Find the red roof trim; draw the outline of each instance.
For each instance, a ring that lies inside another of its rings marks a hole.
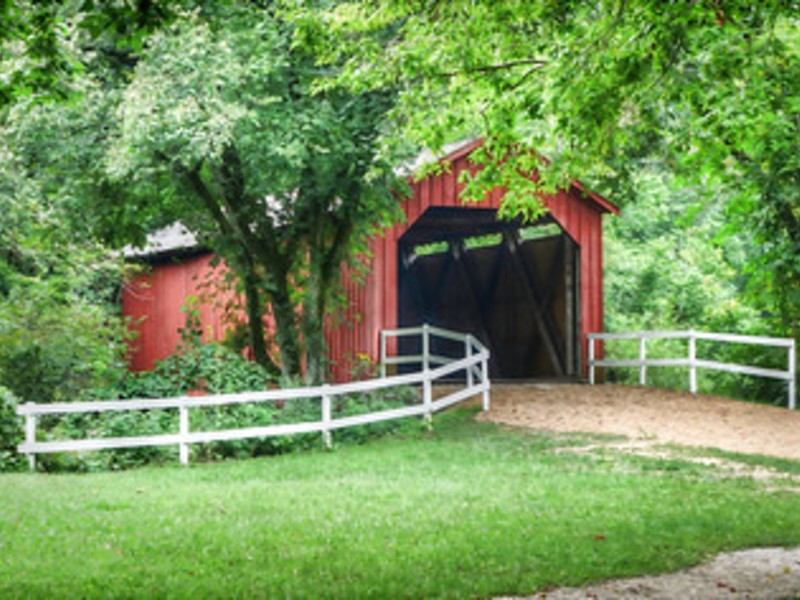
[[[574,188],[584,196],[594,202],[600,209],[603,212],[619,215],[620,210],[617,206],[596,193],[586,188],[583,183],[576,179],[571,181],[571,187]],[[453,162],[470,154],[484,143],[483,138],[479,138],[467,142],[462,146],[437,160],[439,164]],[[546,161],[548,159],[541,157]]]
[[[445,156],[439,159],[438,162],[442,163],[455,161],[472,153],[476,149],[483,145],[484,141],[483,138],[478,138],[467,142],[462,146],[454,150]]]
[[[611,213],[618,216],[621,210],[614,204],[610,202],[598,194],[586,188],[583,183],[577,180],[572,180],[571,186],[575,188],[592,200],[605,212]]]

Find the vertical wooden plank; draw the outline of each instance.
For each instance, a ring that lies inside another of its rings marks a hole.
[[[365,304],[364,309],[367,322],[363,332],[364,342],[367,354],[375,358],[378,354],[378,347],[377,336],[382,327],[381,310],[383,303],[382,299],[384,274],[386,263],[383,253],[385,246],[383,237],[378,237],[370,241],[370,249],[373,256],[370,263],[372,267],[369,271],[367,279],[367,289],[365,289]]]
[[[443,186],[443,180],[447,173],[440,173],[428,178],[430,187],[428,202],[428,206],[425,207],[426,209],[431,206],[442,206],[446,205],[444,201]]]
[[[591,222],[590,215],[584,212],[581,216],[581,228],[585,246],[586,278],[584,284],[586,288],[584,293],[585,301],[585,321],[586,333],[598,331],[597,311],[601,306],[601,300],[598,296],[598,270],[600,266],[596,252],[596,245],[595,232]],[[603,345],[601,341],[596,350],[596,359],[603,359]]]
[[[488,359],[484,358],[481,362],[481,381],[483,386],[482,399],[482,411],[486,412],[490,409],[490,405],[489,386],[490,386],[488,365]]]
[[[466,334],[464,343],[465,347],[465,354],[464,352],[465,358],[471,359],[473,353],[472,350],[472,338],[471,334]],[[466,387],[471,388],[473,385],[473,366],[471,362],[470,362],[468,367],[465,371],[465,383]]]
[[[571,240],[562,238],[562,243],[565,244],[565,256],[564,260],[565,270],[564,275],[565,297],[565,358],[567,375],[572,376],[576,375],[575,354],[575,334],[574,295],[576,291],[574,286],[575,280],[573,271],[574,265],[574,250]]]
[[[384,290],[384,318],[381,328],[390,329],[396,328],[398,319],[397,313],[398,309],[398,242],[400,235],[398,226],[386,238],[384,246],[385,269]],[[397,353],[397,342],[396,338],[391,338],[389,342],[387,351],[393,355]]]
[[[428,189],[427,179],[413,185],[414,193],[405,203],[408,227],[409,226],[414,223],[418,217],[425,209],[421,207],[425,199],[427,201]]]
[[[457,206],[458,202],[456,196],[456,164],[451,164],[450,170],[442,175],[444,179],[443,183],[442,198],[442,205],[447,206]]]
[[[152,346],[155,324],[153,316],[153,307],[152,278],[150,273],[144,273],[123,284],[122,301],[122,314],[131,319],[131,329],[138,333],[137,339],[129,342],[130,361],[131,369],[135,371],[147,370],[153,368]]]
[[[456,206],[462,206],[463,204],[461,197],[465,184],[461,182],[461,175],[463,171],[470,169],[466,157],[454,161],[454,175],[455,193],[454,202]]]
[[[499,207],[502,201],[502,198],[504,194],[504,190],[498,188],[494,188],[491,193],[490,200],[490,207],[495,209]]]
[[[592,275],[592,285],[589,291],[592,309],[592,321],[591,326],[593,331],[603,331],[603,269],[602,254],[601,231],[602,223],[600,219],[600,213],[592,210],[586,210],[584,220],[589,231]],[[597,352],[597,357],[601,359],[606,355],[602,342]]]
[[[582,338],[585,340],[588,333],[597,331],[597,312],[598,308],[597,283],[598,259],[590,215],[582,211],[578,215],[580,236],[582,249],[582,313],[583,329]],[[601,341],[596,347],[595,358],[602,359],[603,353]]]

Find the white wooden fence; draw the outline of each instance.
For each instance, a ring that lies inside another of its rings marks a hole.
[[[189,458],[189,444],[317,432],[321,432],[325,447],[331,447],[331,432],[336,429],[412,416],[422,415],[429,423],[433,413],[475,395],[481,394],[483,411],[489,408],[488,350],[474,337],[425,325],[420,327],[381,331],[381,378],[350,383],[293,389],[260,391],[197,397],[184,396],[171,398],[43,404],[25,403],[17,408],[17,413],[25,418],[25,441],[18,446],[18,451],[27,455],[31,469],[35,468],[35,454],[172,445],[178,445],[180,462],[187,465]],[[178,409],[179,431],[171,434],[55,441],[37,441],[37,417],[44,415],[94,413],[113,411],[140,411],[155,409]],[[320,403],[320,420],[316,421],[211,431],[189,431],[189,411],[202,407],[268,402],[313,401],[318,399]],[[337,396],[416,384],[423,386],[421,404],[332,419],[331,400]],[[422,355],[400,357],[386,355],[387,339],[401,336],[422,336]],[[431,336],[463,343],[464,358],[457,358],[430,355]],[[432,383],[459,373],[465,372],[465,386],[433,400]],[[414,362],[422,366],[418,372],[386,377],[386,365]]]
[[[691,393],[697,393],[697,369],[702,368],[740,374],[778,379],[786,381],[788,385],[788,408],[796,409],[796,347],[794,339],[728,334],[707,333],[692,330],[683,332],[588,333],[589,351],[589,375],[590,383],[595,384],[595,367],[639,367],[639,384],[646,385],[647,367],[679,366],[688,367],[689,373],[689,389]],[[767,368],[697,358],[697,340],[778,347],[787,349],[788,358],[786,370]],[[637,359],[596,359],[595,342],[599,340],[639,340],[639,355]],[[671,358],[647,359],[646,341],[650,339],[688,339],[687,358]]]

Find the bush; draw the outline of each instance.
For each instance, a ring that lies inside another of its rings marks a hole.
[[[17,453],[17,446],[24,440],[24,430],[23,419],[16,414],[17,400],[11,391],[4,387],[0,386],[0,471],[16,471],[22,469],[25,464],[25,457]]]
[[[40,403],[77,401],[92,399],[98,389],[115,385],[125,372],[125,328],[121,319],[110,316],[103,308],[77,299],[70,303],[60,302],[46,284],[18,289],[8,298],[0,302],[0,383],[13,392],[20,401],[32,401]]]
[[[266,389],[274,385],[275,381],[268,372],[257,364],[217,343],[194,345],[171,355],[158,363],[153,371],[148,372],[130,373],[122,382],[117,395],[121,398],[158,398],[180,396],[194,391],[212,394],[232,393],[245,390],[249,391]]]

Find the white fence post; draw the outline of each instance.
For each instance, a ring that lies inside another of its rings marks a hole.
[[[796,343],[794,339],[792,339],[788,349],[788,372],[789,376],[788,383],[788,407],[793,410],[796,408]]]
[[[688,345],[689,379],[689,385],[690,393],[695,394],[697,393],[697,378],[696,355],[696,333],[692,328],[689,332]]]
[[[426,369],[426,376],[423,382],[423,404],[425,408],[424,416],[425,424],[428,429],[432,429],[432,383]]]
[[[424,380],[423,381],[423,402],[425,409],[424,418],[427,428],[432,429],[432,384],[429,372],[430,370],[430,337],[429,324],[423,324],[422,352]]]
[[[425,371],[429,370],[430,366],[430,335],[429,326],[426,322],[423,326],[422,352],[423,364],[423,370]]]
[[[639,371],[639,384],[642,386],[646,386],[647,367],[645,363],[646,359],[646,338],[642,336],[639,340],[639,358],[640,364]]]
[[[182,404],[179,408],[179,426],[181,442],[179,444],[179,452],[180,464],[184,465],[188,465],[189,459],[189,449],[186,441],[189,431],[189,420],[188,407]]]
[[[490,408],[489,383],[488,358],[484,358],[481,362],[481,382],[483,387],[482,400],[482,410],[487,412]]]
[[[33,444],[36,440],[36,433],[37,419],[36,415],[28,413],[26,414],[25,427],[25,440],[27,444]],[[36,468],[36,454],[30,451],[27,456],[30,470],[34,471]],[[33,407],[34,403],[28,401],[27,405]]]
[[[469,334],[467,334],[465,340],[465,358],[472,358],[472,336]],[[471,388],[474,384],[472,365],[466,369],[466,385]]]
[[[329,386],[330,385],[326,384],[323,386],[322,405],[322,417],[323,427],[322,432],[323,442],[325,449],[330,450],[332,447],[332,437],[330,429],[331,415],[331,397],[328,390]]]
[[[595,385],[595,367],[594,363],[595,359],[595,338],[592,334],[588,334],[588,351],[589,373],[589,381],[590,385]]]

